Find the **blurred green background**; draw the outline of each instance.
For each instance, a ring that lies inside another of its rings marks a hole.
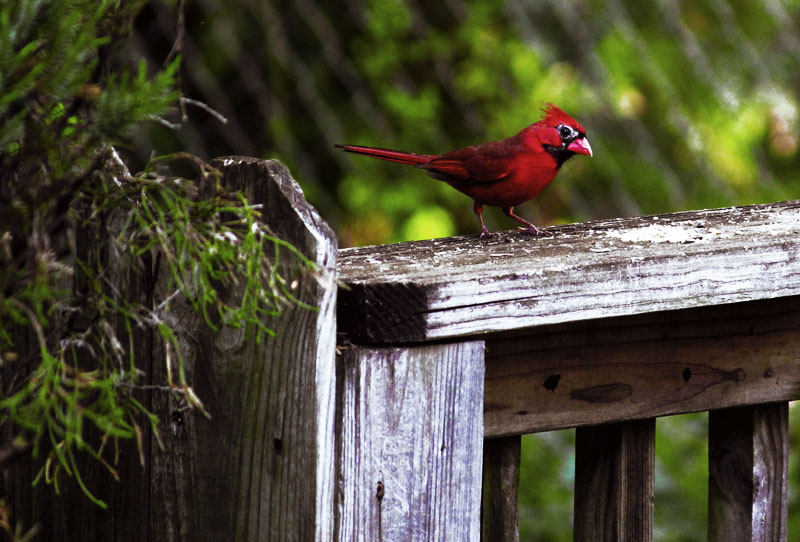
[[[479,232],[469,198],[411,168],[336,152],[334,143],[373,145],[434,154],[510,135],[538,119],[544,103],[551,100],[579,120],[586,129],[596,156],[571,160],[544,194],[516,211],[539,225],[791,199],[800,195],[798,116],[800,77],[800,0],[594,1],[353,0],[346,2],[196,0],[184,3],[185,31],[178,43],[183,56],[182,89],[187,97],[204,102],[229,119],[225,125],[199,108],[188,107],[189,119],[178,131],[159,126],[138,134],[127,154],[141,164],[149,154],[185,149],[208,159],[233,153],[277,159],[287,164],[323,217],[333,226],[343,247]],[[705,414],[662,419],[658,421],[657,540],[704,541],[707,462]],[[571,540],[571,523],[574,431],[525,437],[521,497],[522,540]],[[159,65],[175,41],[178,3],[161,1],[148,5],[140,16],[134,38],[136,53]],[[792,484],[790,536],[800,536],[797,490]],[[514,227],[498,210],[486,210],[487,225],[494,230]],[[792,462],[792,482],[798,478]]]
[[[338,233],[342,247],[478,232],[469,198],[411,168],[335,151],[334,143],[366,144],[434,154],[511,135],[540,117],[539,108],[551,100],[585,125],[596,157],[572,159],[552,185],[535,201],[520,207],[519,211],[539,225],[788,199],[800,194],[798,147],[798,86],[800,82],[800,0],[604,1],[576,1],[354,0],[346,2],[194,0],[186,3],[186,32],[182,42],[184,91],[188,97],[203,101],[230,119],[226,126],[197,108],[189,108],[190,120],[177,133],[166,129],[140,142],[144,152],[187,148],[207,158],[233,153],[280,159],[288,165],[313,202]],[[155,2],[140,17],[137,48],[156,63],[163,61],[175,35],[175,4]],[[513,226],[495,209],[487,214],[493,229]]]

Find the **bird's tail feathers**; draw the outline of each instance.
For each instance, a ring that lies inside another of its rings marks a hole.
[[[436,157],[438,155],[423,155],[401,151],[379,148],[350,145],[337,145],[335,146],[347,152],[369,156],[380,159],[399,163],[415,165],[425,163]]]

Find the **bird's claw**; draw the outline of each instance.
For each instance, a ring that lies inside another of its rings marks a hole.
[[[544,230],[540,230],[536,228],[531,229],[533,230],[529,230],[532,235],[539,237],[552,237],[553,233]]]
[[[518,230],[524,232],[526,232],[536,237],[552,237],[554,233],[548,232],[550,231],[541,230],[532,225],[526,227],[519,227]]]
[[[482,239],[487,239],[491,238],[495,236],[495,234],[490,232],[484,227],[481,232],[480,237]]]

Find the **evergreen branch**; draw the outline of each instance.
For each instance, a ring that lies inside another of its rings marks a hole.
[[[152,75],[142,61],[133,69],[112,65],[112,54],[136,9],[115,1],[68,0],[40,3],[21,1],[14,7],[0,6],[0,166],[4,173],[0,196],[0,353],[13,377],[0,383],[0,421],[14,426],[15,437],[0,448],[0,467],[28,452],[40,463],[34,483],[50,483],[58,494],[62,474],[72,477],[90,501],[105,507],[87,486],[75,459],[83,453],[114,479],[117,453],[111,459],[108,443],[127,439],[135,441],[144,462],[144,430],[148,429],[162,448],[157,417],[133,395],[145,391],[171,394],[184,407],[211,416],[188,380],[170,311],[179,298],[190,306],[209,330],[240,326],[260,339],[275,332],[267,324],[291,303],[313,310],[296,295],[297,280],[286,281],[283,272],[315,273],[311,261],[289,244],[275,237],[263,224],[257,207],[221,187],[220,172],[190,153],[176,153],[151,160],[140,174],[132,175],[113,149],[134,127],[165,114],[175,103],[200,107],[224,123],[225,119],[204,103],[181,98],[176,86],[180,59],[178,54]],[[165,349],[166,381],[145,385],[133,344],[137,330],[150,330],[160,337]],[[120,271],[146,271],[149,262],[167,265],[166,293],[160,298],[133,299]],[[188,160],[197,167],[199,182],[164,174],[176,160]],[[27,335],[34,338],[34,348],[25,347]]]

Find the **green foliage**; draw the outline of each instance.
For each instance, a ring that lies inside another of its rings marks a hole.
[[[163,112],[166,106],[175,102],[180,94],[177,90],[170,90],[174,85],[180,59],[176,59],[151,79],[147,76],[147,65],[143,59],[139,63],[136,76],[127,71],[118,74],[112,73],[106,81],[105,87],[98,97],[96,107],[96,129],[101,135],[112,138],[120,134],[126,134],[133,126],[129,119],[146,119]]]
[[[657,539],[679,542],[700,542],[706,540],[706,525],[708,494],[708,413],[698,413],[657,419],[656,436],[656,447],[657,453],[655,491],[655,535]]]
[[[135,396],[145,388],[171,393],[186,406],[206,410],[186,379],[169,311],[176,298],[185,299],[213,331],[221,326],[244,327],[259,339],[273,331],[263,322],[279,314],[284,303],[300,303],[277,270],[279,258],[287,255],[309,271],[314,266],[294,248],[273,236],[262,222],[258,208],[219,187],[219,172],[196,157],[180,153],[152,159],[141,174],[131,175],[113,148],[143,122],[157,120],[180,98],[176,86],[178,58],[151,75],[144,60],[133,70],[112,60],[140,5],[109,0],[42,2],[20,0],[0,7],[0,167],[3,173],[0,189],[0,353],[4,365],[0,401],[0,423],[11,429],[12,440],[0,444],[4,450],[29,450],[43,464],[34,483],[44,481],[59,490],[61,474],[73,477],[91,501],[106,507],[83,482],[76,457],[86,453],[117,478],[107,445],[120,439],[136,439],[142,452],[143,420],[158,440],[157,419]],[[157,330],[165,344],[167,381],[146,386],[132,346],[138,332],[148,329]],[[169,275],[164,292],[137,293],[125,273],[142,272],[162,264]],[[197,164],[200,183],[169,175],[166,167],[177,160]]]
[[[519,482],[519,521],[520,541],[534,540],[544,542],[569,542],[573,540],[571,525],[573,508],[572,503],[575,460],[575,429],[527,435],[522,436],[520,484]]]

